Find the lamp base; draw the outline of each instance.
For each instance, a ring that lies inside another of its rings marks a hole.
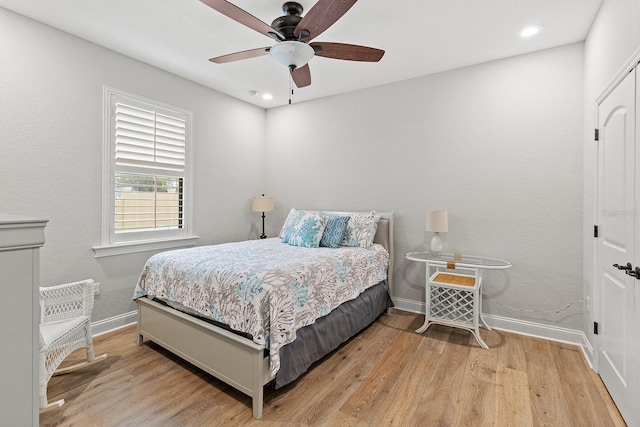
[[[440,236],[438,232],[435,232],[435,233],[431,241],[431,251],[434,253],[441,253],[443,249],[443,244]]]
[[[262,212],[262,234],[258,237],[261,239],[266,239],[267,237],[265,233],[265,214],[266,213]]]

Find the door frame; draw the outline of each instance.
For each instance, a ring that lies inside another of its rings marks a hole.
[[[627,75],[640,65],[640,46],[634,53],[613,77],[604,89],[597,97],[594,103],[594,125],[593,129],[598,129],[599,123],[599,107],[602,103],[616,88],[624,79]],[[600,315],[602,302],[599,297],[599,288],[596,290],[598,274],[598,238],[592,238],[592,255],[593,263],[591,267],[591,282],[592,284],[589,297],[591,302],[587,315],[587,331],[596,322],[601,322]],[[592,183],[594,196],[592,210],[593,208],[592,221],[592,225],[598,225],[598,193],[599,171],[598,146],[599,142],[594,139],[593,134],[591,138],[593,151],[595,154],[594,174]],[[591,365],[596,372],[599,372],[599,365],[600,341],[598,336],[593,334],[593,340],[589,340],[591,344]],[[591,230],[590,224],[586,229]]]

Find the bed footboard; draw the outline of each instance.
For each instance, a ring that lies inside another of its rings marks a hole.
[[[258,419],[262,416],[263,404],[263,386],[272,379],[270,374],[268,357],[264,357],[264,346],[258,345],[247,339],[146,298],[138,298],[137,302],[138,306],[138,321],[137,325],[138,345],[142,345],[145,338],[150,340],[251,397],[254,417]]]

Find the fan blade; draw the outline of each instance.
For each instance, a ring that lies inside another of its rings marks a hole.
[[[240,8],[225,0],[199,0],[203,3],[220,13],[254,30],[271,38],[282,40],[285,38],[280,33],[264,22]]]
[[[291,71],[291,75],[293,80],[298,88],[302,88],[311,84],[311,78],[309,65],[307,64],[299,68],[296,68]]]
[[[315,55],[329,58],[354,61],[373,62],[378,62],[383,56],[386,51],[378,49],[364,46],[340,43],[314,42],[309,45],[315,49]]]
[[[300,21],[293,32],[296,38],[300,37],[301,31],[306,30],[309,34],[307,35],[303,34],[303,40],[307,42],[318,36],[336,22],[340,18],[355,4],[357,0],[319,0]]]
[[[261,48],[253,49],[229,54],[209,59],[209,61],[220,64],[230,62],[241,60],[248,59],[265,55],[269,54],[270,47],[263,47]]]

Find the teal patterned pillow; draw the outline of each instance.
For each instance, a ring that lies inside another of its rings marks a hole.
[[[344,237],[350,217],[351,216],[335,215],[326,215],[321,213],[322,216],[326,216],[327,222],[320,241],[320,246],[325,247],[336,248],[340,247]]]
[[[342,246],[368,248],[372,245],[377,229],[377,223],[375,220],[375,210],[368,213],[356,214],[352,214],[347,226],[346,232],[342,242]]]
[[[293,246],[298,246],[312,248],[316,248],[318,247],[328,218],[314,214],[305,214],[302,212],[297,218],[290,228],[290,235],[288,236],[287,243]]]

